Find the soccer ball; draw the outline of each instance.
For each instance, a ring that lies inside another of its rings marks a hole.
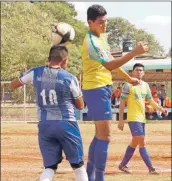
[[[60,23],[54,24],[52,26],[52,40],[53,44],[64,44],[62,45],[66,44],[65,45],[74,39],[75,35],[75,31],[73,27],[70,24],[62,22],[58,22]]]

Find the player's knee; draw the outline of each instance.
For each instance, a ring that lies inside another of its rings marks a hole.
[[[109,135],[96,135],[96,139],[97,137],[98,139],[110,142],[111,140],[111,136]]]
[[[145,145],[145,141],[141,141],[140,143],[139,141],[139,147],[145,147],[146,143]]]
[[[139,147],[144,147],[145,145],[145,141],[144,136],[139,136],[138,141]]]
[[[138,139],[135,137],[132,138],[131,146],[134,148],[136,148],[138,144]]]
[[[76,169],[82,167],[84,165],[84,161],[81,162],[76,164],[77,163],[70,163],[71,167],[74,169]]]
[[[58,164],[53,164],[55,165],[48,166],[44,168],[46,169],[50,168],[48,169],[53,169],[54,171],[57,170]]]

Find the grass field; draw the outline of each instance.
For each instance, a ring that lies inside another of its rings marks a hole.
[[[126,175],[122,173],[118,170],[118,165],[120,162],[127,146],[130,141],[131,137],[130,132],[126,124],[125,127],[124,132],[118,131],[116,122],[112,124],[112,141],[109,148],[109,152],[107,166],[105,176],[105,181],[150,181],[171,181],[171,121],[165,121],[161,122],[157,121],[153,121],[155,122],[148,123],[146,127],[146,139],[147,147],[151,157],[154,166],[160,171],[160,175],[156,176],[149,175],[146,167],[140,157],[138,150],[136,150],[135,154],[128,165],[134,173],[131,175]],[[37,135],[37,124],[14,124],[2,123],[1,128],[1,181],[39,181],[39,176],[43,169],[41,155],[39,149]],[[74,181],[74,176],[72,171],[67,161],[64,159],[60,165],[58,170],[54,177],[54,181]],[[87,156],[89,145],[94,134],[94,124],[80,124],[80,127],[84,144],[85,162],[86,165],[87,160]]]

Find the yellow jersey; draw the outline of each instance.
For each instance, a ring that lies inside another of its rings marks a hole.
[[[151,91],[149,87],[148,83],[147,83],[143,81],[139,84],[140,85],[134,86],[128,83],[125,83],[123,86],[121,95],[121,99],[127,99],[127,106],[128,110],[127,115],[127,120],[130,122],[134,122],[132,121],[139,122],[146,122],[145,111],[145,99],[150,100],[148,99],[152,99]]]
[[[112,85],[112,75],[110,71],[103,66],[103,64],[111,60],[110,55],[110,48],[107,42],[107,38],[106,38],[105,34],[99,36],[99,37],[90,32],[89,31],[84,40],[82,48],[82,70],[83,72],[82,89],[86,90],[93,89],[101,87],[108,85]]]

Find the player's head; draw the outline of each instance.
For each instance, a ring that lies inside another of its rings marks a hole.
[[[65,46],[57,45],[53,45],[50,50],[49,55],[49,63],[55,65],[59,65],[63,68],[65,69],[67,67],[68,61],[68,50]]]
[[[156,88],[156,84],[152,84],[152,87],[155,88]]]
[[[139,79],[143,79],[142,78],[144,75],[144,65],[139,63],[136,63],[133,67],[132,75],[137,78]]]
[[[163,83],[161,86],[161,89],[165,89],[165,85]]]
[[[89,25],[90,29],[91,32],[92,30],[92,32],[97,34],[98,35],[103,34],[101,33],[105,33],[106,29],[107,19],[107,13],[104,7],[100,5],[95,4],[95,5],[90,6],[87,11],[87,21]]]

